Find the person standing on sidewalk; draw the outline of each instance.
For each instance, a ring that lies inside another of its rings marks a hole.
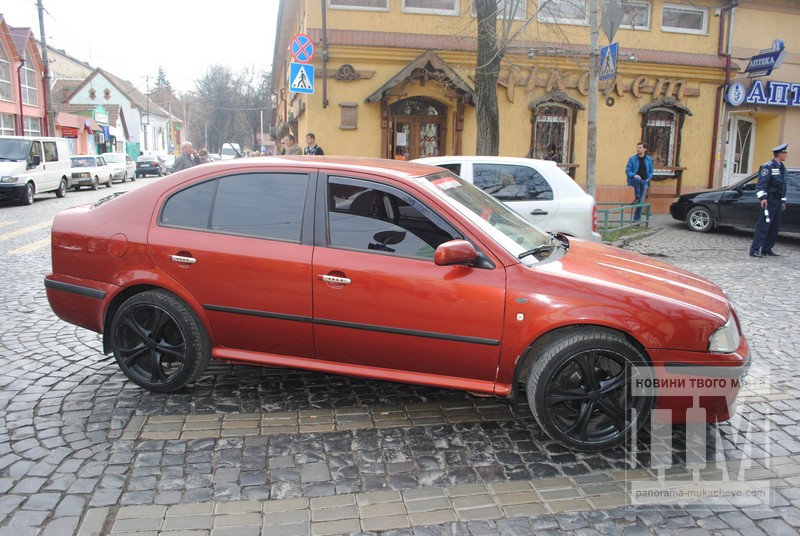
[[[626,166],[627,185],[634,187],[635,201],[636,205],[644,202],[647,190],[654,173],[654,170],[652,158],[647,154],[647,143],[641,142],[636,145],[636,154],[630,157]],[[634,222],[640,220],[642,207],[640,206],[635,209],[633,218]]]
[[[757,223],[755,228],[753,241],[748,254],[753,257],[772,256],[780,256],[772,250],[777,241],[780,228],[782,212],[786,210],[786,180],[787,172],[784,163],[788,154],[788,142],[772,148],[773,158],[759,168],[756,194],[760,202],[760,209]]]
[[[302,150],[300,146],[296,142],[295,137],[291,134],[287,134],[282,140],[285,150],[284,155],[302,155]]]
[[[320,146],[316,144],[315,134],[309,132],[306,136],[306,147],[303,154],[306,155],[324,155],[324,152]]]
[[[181,154],[176,159],[173,166],[173,172],[175,172],[195,166],[197,163],[194,157],[194,151],[192,143],[188,141],[186,141],[181,144]]]

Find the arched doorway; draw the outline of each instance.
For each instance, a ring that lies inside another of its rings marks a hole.
[[[408,160],[430,156],[438,156],[445,153],[447,114],[447,107],[442,104],[431,99],[419,97],[412,97],[389,105],[389,124],[390,132],[388,152],[390,158]]]

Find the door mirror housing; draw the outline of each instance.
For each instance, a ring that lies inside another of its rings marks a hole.
[[[28,169],[30,169],[39,166],[41,163],[41,156],[37,155],[31,155],[33,156],[29,156],[28,163]]]
[[[434,261],[436,265],[445,266],[460,264],[468,264],[474,261],[478,258],[478,254],[473,245],[469,242],[465,240],[451,240],[438,246],[435,253]]]

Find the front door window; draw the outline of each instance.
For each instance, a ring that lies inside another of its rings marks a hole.
[[[445,134],[447,110],[445,106],[433,100],[421,98],[411,98],[394,103],[389,107],[391,126],[391,134],[389,152],[390,158],[409,160],[424,157],[441,155],[444,151]]]

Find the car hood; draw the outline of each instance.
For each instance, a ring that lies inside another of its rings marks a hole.
[[[677,267],[637,253],[602,244],[573,240],[567,253],[559,260],[545,265],[541,268],[568,275],[571,280],[588,284],[595,288],[604,287],[602,294],[630,304],[632,300],[641,300],[648,303],[648,307],[655,307],[654,301],[662,302],[661,308],[665,310],[675,306],[677,310],[688,307],[704,316],[712,315],[724,323],[730,313],[730,301],[720,287],[704,278]]]

